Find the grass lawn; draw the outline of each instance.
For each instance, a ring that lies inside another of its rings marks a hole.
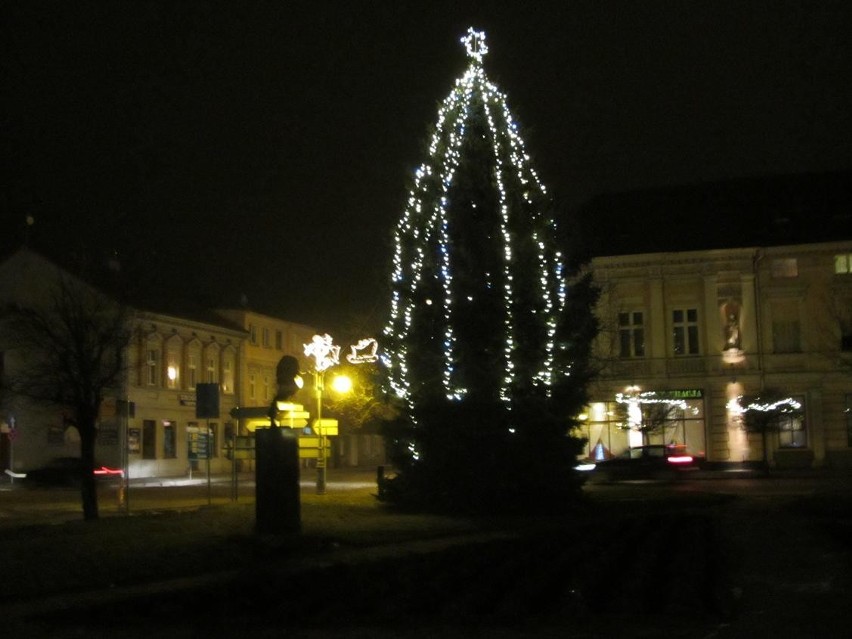
[[[413,629],[462,628],[467,637],[473,626],[504,629],[575,624],[602,628],[597,619],[613,621],[640,612],[667,616],[669,627],[677,619],[688,619],[690,628],[715,613],[722,576],[718,542],[711,513],[717,501],[703,498],[646,500],[635,504],[586,503],[564,519],[496,519],[488,521],[394,512],[377,503],[370,488],[316,494],[302,490],[302,535],[269,538],[254,535],[254,503],[223,504],[155,514],[112,515],[95,522],[78,521],[0,530],[0,564],[11,578],[0,581],[0,603],[92,590],[109,595],[146,582],[156,586],[125,597],[97,596],[81,607],[55,606],[40,612],[36,627],[54,637],[70,627],[71,636],[91,635],[95,627],[107,635],[142,636],[154,631],[173,636],[197,636],[197,632],[238,634],[249,628],[256,636],[272,636],[283,627],[313,636],[332,636],[343,629],[385,628],[375,636],[421,636]],[[159,588],[155,584],[216,573],[218,578],[180,588]]]
[[[259,561],[272,545],[279,556],[317,552],[329,547],[375,545],[468,532],[475,529],[474,522],[435,516],[393,513],[386,510],[374,499],[369,488],[330,492],[322,496],[306,493],[302,495],[302,535],[270,540],[254,536],[255,511],[252,500],[180,510],[104,516],[97,522],[71,521],[59,523],[0,528],[0,564],[5,578],[0,581],[0,600],[185,577],[204,573],[237,570]]]

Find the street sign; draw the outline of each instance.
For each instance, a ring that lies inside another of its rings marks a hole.
[[[315,433],[326,436],[338,436],[338,419],[322,419],[312,421],[312,428]]]
[[[298,451],[299,459],[319,459],[320,455],[319,456],[320,450],[317,448],[302,448],[300,447]],[[324,457],[328,460],[331,456],[330,448],[326,448]]]
[[[319,448],[320,444],[320,437],[310,436],[302,436],[298,438],[298,443],[300,448]],[[326,442],[326,447],[329,447],[329,442]]]
[[[248,419],[244,421],[245,428],[250,432],[254,432],[258,428],[267,428],[271,426],[268,417],[263,419]],[[307,427],[307,419],[301,418],[303,419],[285,420],[279,420],[279,426],[297,429]]]

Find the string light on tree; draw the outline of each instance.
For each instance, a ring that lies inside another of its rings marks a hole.
[[[408,201],[395,233],[390,318],[384,332],[387,345],[384,360],[388,367],[391,391],[408,400],[413,392],[426,392],[438,382],[445,397],[455,401],[477,392],[479,376],[470,371],[479,366],[489,374],[498,374],[499,397],[510,405],[516,389],[536,387],[548,394],[558,375],[569,375],[569,367],[557,365],[556,332],[559,318],[566,304],[565,271],[556,243],[550,198],[531,164],[504,94],[487,79],[482,62],[488,50],[484,33],[471,27],[461,39],[468,56],[468,66],[440,107],[427,159],[415,172]],[[490,343],[470,325],[477,322],[500,343]],[[490,358],[487,363],[476,363],[475,347]],[[440,359],[440,369],[434,376],[423,371]]]

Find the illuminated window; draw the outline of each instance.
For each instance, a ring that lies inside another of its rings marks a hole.
[[[689,355],[695,355],[699,354],[699,338],[698,315],[697,309],[675,309],[672,313],[673,351],[676,356]]]
[[[780,258],[778,259],[773,259],[771,263],[771,274],[773,278],[794,278],[798,276],[797,259],[795,258]]]
[[[232,352],[228,351],[223,355],[222,366],[222,388],[224,393],[233,394],[234,390],[234,357]]]
[[[792,414],[784,414],[780,416],[778,424],[779,434],[779,446],[782,448],[803,448],[807,446],[807,433],[805,428],[804,409],[802,413]],[[804,397],[793,397],[800,403],[804,406]]]
[[[852,253],[837,254],[834,256],[834,270],[835,274],[848,274],[852,273]]]
[[[180,338],[174,337],[167,342],[166,361],[166,384],[169,389],[174,389],[179,387],[180,368],[180,351],[181,347]]]
[[[637,357],[644,357],[645,353],[644,336],[644,317],[642,312],[635,311],[633,312],[624,312],[618,314],[620,352],[619,353],[620,357],[624,358]]]

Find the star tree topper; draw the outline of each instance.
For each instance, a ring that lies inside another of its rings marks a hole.
[[[461,42],[465,45],[468,56],[481,65],[483,57],[488,53],[488,48],[485,42],[485,33],[482,31],[476,31],[473,27],[469,27],[466,35],[461,38]]]

